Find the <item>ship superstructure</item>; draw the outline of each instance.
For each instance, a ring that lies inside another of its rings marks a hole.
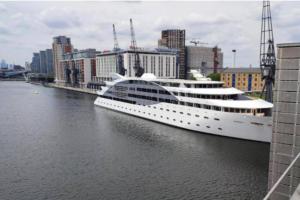
[[[196,81],[192,80],[170,79],[158,79],[152,74],[145,74],[139,78],[128,78],[114,73],[112,81],[106,82],[106,86],[97,92],[98,96],[95,102],[96,105],[143,118],[178,127],[195,131],[223,136],[266,142],[271,142],[272,118],[266,115],[272,109],[273,105],[261,99],[252,99],[244,95],[243,92],[234,88],[223,88],[223,82],[217,81],[212,81],[208,78],[202,77]]]

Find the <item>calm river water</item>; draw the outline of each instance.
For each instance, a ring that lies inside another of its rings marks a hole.
[[[70,199],[75,200],[88,199],[123,200],[121,199],[139,200],[208,199],[214,200],[223,199],[261,199],[264,195],[267,188],[269,149],[269,144],[227,138],[198,133],[179,129],[134,117],[97,107],[93,103],[95,96],[29,84],[22,82],[0,82],[0,200]]]

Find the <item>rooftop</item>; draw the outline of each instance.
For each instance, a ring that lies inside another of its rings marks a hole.
[[[300,43],[280,43],[282,44],[277,44],[278,49],[279,48],[288,47],[300,47]]]
[[[222,72],[220,73],[261,73],[261,69],[259,68],[227,68]]]

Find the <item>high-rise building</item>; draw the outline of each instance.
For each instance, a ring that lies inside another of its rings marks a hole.
[[[53,60],[55,77],[55,81],[58,82],[63,81],[64,77],[63,78],[64,73],[63,69],[60,66],[60,60],[64,59],[63,58],[63,55],[67,53],[71,53],[73,49],[71,42],[71,39],[65,36],[58,36],[53,38],[52,51],[53,49]]]
[[[1,61],[0,67],[3,68],[7,68],[7,64],[5,60],[3,58]]]
[[[161,38],[158,42],[159,47],[160,46],[164,46],[173,49],[178,49],[178,66],[177,77],[181,79],[186,79],[187,77],[187,72],[185,54],[185,30],[173,29],[169,29],[167,30],[163,30],[161,34]]]
[[[33,73],[40,73],[40,54],[38,53],[33,53],[33,55],[31,65],[31,69]]]
[[[220,48],[216,47],[193,46],[186,46],[186,66],[188,71],[192,70],[196,70],[202,73],[203,74],[207,75],[211,73],[221,71],[220,69],[223,68],[223,54]]]
[[[91,81],[92,80],[92,76],[95,76],[96,67],[95,56],[96,58],[96,53],[101,53],[96,51],[96,49],[85,49],[87,50],[83,50],[64,54],[62,60],[60,60],[60,69],[62,69],[63,74],[61,75],[62,79],[57,83],[59,84],[63,84],[69,86],[84,88],[86,88]]]
[[[45,50],[46,54],[46,61],[47,75],[51,77],[55,76],[54,75],[54,72],[53,67],[54,69],[53,62],[53,56],[52,49],[47,49]]]
[[[38,73],[47,74],[47,70],[46,55],[46,51],[42,50],[41,50],[39,54],[40,54],[40,72]]]

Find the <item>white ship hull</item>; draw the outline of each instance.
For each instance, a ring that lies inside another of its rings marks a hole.
[[[140,105],[127,103],[99,97],[98,96],[94,103],[94,104],[102,107],[121,112],[147,119],[170,125],[199,132],[242,139],[264,142],[270,142],[272,133],[272,117],[262,117],[237,113],[221,112],[217,111],[179,105],[160,102],[150,105]]]

